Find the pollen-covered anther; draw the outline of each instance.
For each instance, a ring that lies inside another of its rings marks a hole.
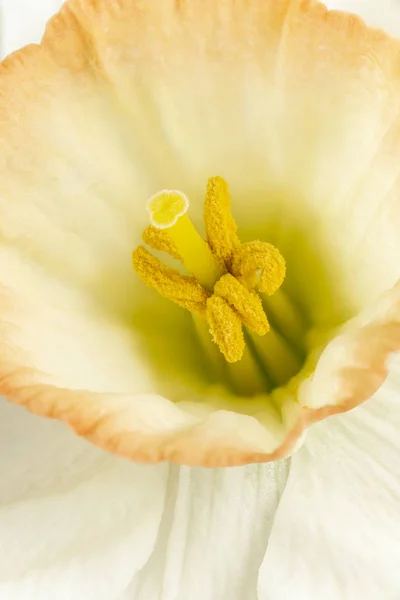
[[[207,300],[206,313],[207,320],[213,340],[218,346],[228,363],[233,363],[238,361],[242,358],[245,346],[245,342],[242,327],[242,323],[238,315],[231,307],[226,300],[216,295],[214,295]]]
[[[181,260],[181,257],[179,253],[176,245],[173,241],[168,234],[166,229],[160,229],[152,225],[150,225],[143,231],[142,238],[145,243],[152,248],[156,250],[165,252],[169,254],[176,259]]]
[[[286,270],[286,266],[285,261],[278,249],[269,243],[256,240],[241,245],[235,252],[232,264],[231,270],[232,274],[251,288],[256,287],[259,291],[272,296],[281,286],[285,278]]]
[[[256,333],[261,336],[265,335],[269,331],[270,327],[263,308],[262,302],[257,293],[244,287],[237,279],[230,274],[226,274],[217,282],[214,288],[214,294],[226,300],[235,310],[239,316],[243,324]]]
[[[204,219],[208,243],[217,261],[229,271],[235,249],[241,244],[237,234],[238,227],[232,215],[230,208],[230,199],[228,189],[228,185],[225,180],[220,177],[213,177],[208,180],[205,198],[204,211]]]
[[[194,277],[182,275],[179,271],[168,267],[164,265],[148,251],[144,247],[140,246],[133,252],[132,260],[134,269],[145,284],[154,289],[162,296],[193,312],[204,314],[206,309],[206,303],[209,295]]]

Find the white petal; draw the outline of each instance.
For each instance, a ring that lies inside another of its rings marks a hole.
[[[63,425],[57,422],[42,419],[8,403],[3,398],[0,402],[0,505],[6,505],[43,495],[56,493],[73,486],[91,476],[104,463],[104,454],[73,434]]]
[[[47,600],[75,598],[79,600],[108,600],[119,596],[148,559],[153,549],[163,511],[168,465],[146,467],[109,456],[76,437],[66,428],[13,408],[3,402],[0,406],[0,481],[0,598],[10,600]]]
[[[156,545],[150,560],[119,600],[222,600],[252,600],[256,598],[257,572],[265,550],[275,511],[286,479],[288,465],[286,461],[265,465],[254,465],[238,468],[209,470],[183,467],[171,467],[168,489],[168,497]]]
[[[400,580],[398,568],[400,555],[400,451],[399,432],[400,428],[399,375],[393,372],[389,380],[378,394],[367,403],[347,414],[334,417],[311,428],[303,448],[292,458],[290,476],[276,516],[269,544],[260,573],[259,588],[259,600],[359,600],[393,599],[400,597]]]

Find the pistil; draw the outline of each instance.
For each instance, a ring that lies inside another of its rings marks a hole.
[[[193,274],[201,285],[211,292],[215,284],[223,273],[212,253],[207,243],[199,234],[186,213],[189,206],[187,198],[180,192],[167,190],[157,194],[150,199],[147,206],[151,222],[153,226],[162,230],[168,236],[188,271]]]

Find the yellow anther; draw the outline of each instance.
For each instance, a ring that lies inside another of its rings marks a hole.
[[[235,312],[223,298],[214,295],[207,300],[206,315],[214,342],[218,345],[228,363],[233,363],[239,361],[242,357],[244,352],[245,342],[240,319]]]
[[[235,252],[231,270],[234,276],[246,283],[250,287],[258,287],[259,291],[271,295],[275,293],[280,287],[285,279],[286,269],[285,261],[278,249],[270,244],[256,240],[241,245]]]
[[[181,259],[180,255],[175,244],[168,234],[166,229],[160,229],[150,224],[144,231],[142,235],[142,238],[145,243],[151,247],[156,250],[163,251],[169,254],[177,259]]]
[[[136,272],[146,285],[156,290],[160,295],[193,312],[202,313],[206,310],[206,303],[209,295],[194,277],[183,275],[176,270],[165,266],[149,252],[144,247],[140,246],[133,253],[132,262]]]
[[[228,186],[224,179],[220,177],[212,177],[208,181],[205,200],[204,213],[204,218],[206,231],[208,242],[214,255],[220,264],[225,266],[225,270],[229,270],[231,263],[234,250],[239,246],[240,242],[237,233],[237,225],[231,213]]]
[[[150,216],[151,224],[160,229],[168,228],[174,225],[180,217],[186,213],[189,206],[189,202],[187,198],[182,192],[175,190],[163,190],[150,198],[147,204],[147,209]]]
[[[270,329],[268,321],[263,309],[263,305],[258,294],[245,288],[237,279],[230,274],[226,274],[216,284],[214,290],[214,294],[223,298],[236,310],[243,324],[256,333],[261,336],[265,335]]]

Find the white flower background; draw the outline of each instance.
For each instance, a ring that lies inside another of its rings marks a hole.
[[[379,393],[365,405],[345,415],[332,418],[312,428],[302,449],[292,459],[273,464],[211,470],[163,465],[143,466],[107,455],[75,436],[63,425],[36,417],[1,400],[0,405],[0,600],[400,600],[400,370],[394,367],[388,381]],[[1,12],[0,46],[2,57],[21,46],[40,39],[46,20],[60,7],[60,0],[0,0]],[[400,2],[396,0],[331,0],[327,5],[360,13],[368,22],[400,35]]]

